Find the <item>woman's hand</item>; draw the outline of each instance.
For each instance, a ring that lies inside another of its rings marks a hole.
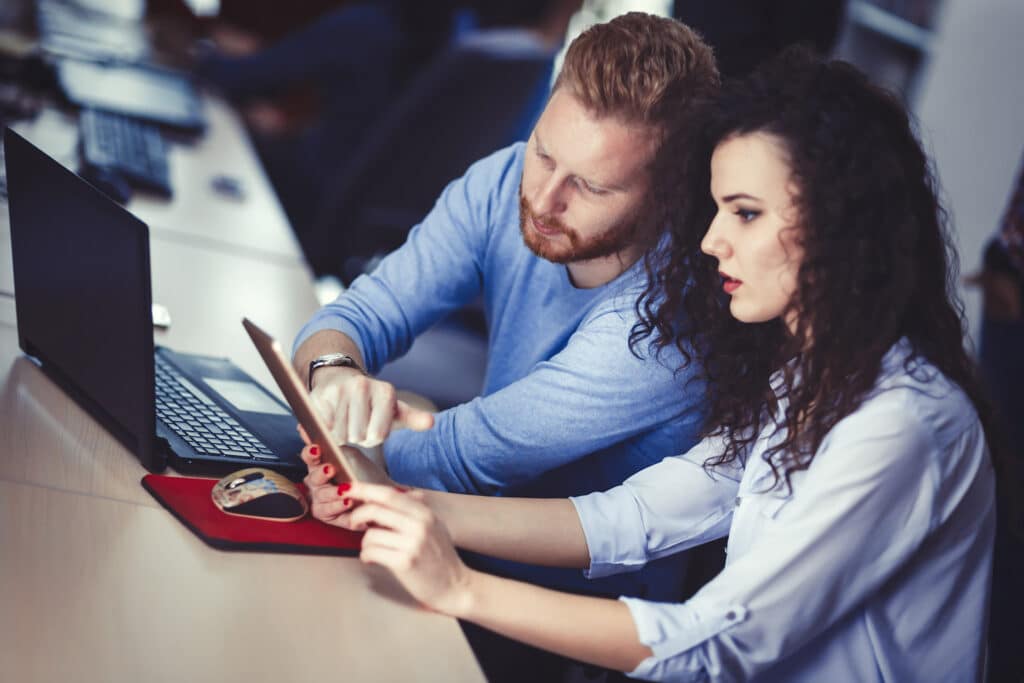
[[[306,463],[308,470],[304,481],[309,493],[311,514],[314,518],[331,525],[351,530],[350,518],[351,508],[351,500],[347,505],[343,502],[341,494],[347,489],[348,484],[336,485],[330,481],[336,473],[333,466],[322,462],[319,446],[307,443],[301,454],[302,460]]]
[[[425,502],[423,492],[394,486],[354,482],[341,496],[341,508],[346,519],[352,530],[365,531],[360,557],[363,562],[382,565],[390,570],[413,597],[431,609],[454,616],[465,614],[470,604],[472,571],[465,566],[457,554],[447,529]]]

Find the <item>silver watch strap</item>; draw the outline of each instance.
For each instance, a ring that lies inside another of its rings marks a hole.
[[[312,392],[312,383],[314,372],[318,369],[324,367],[349,367],[357,370],[363,374],[367,374],[363,368],[349,355],[342,353],[332,353],[317,357],[310,362],[308,373],[308,390]]]

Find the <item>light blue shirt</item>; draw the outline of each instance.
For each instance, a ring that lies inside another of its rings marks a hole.
[[[783,437],[762,432],[742,466],[719,467],[713,478],[701,471],[706,458],[721,453],[721,440],[707,439],[682,456],[671,457],[639,473],[610,491],[573,499],[582,522],[592,559],[589,574],[596,576],[634,569],[653,559],[729,534],[726,568],[687,602],[671,604],[625,598],[641,640],[655,653],[630,674],[638,678],[685,681],[752,680],[829,683],[976,681],[981,679],[994,526],[994,478],[981,425],[966,395],[931,366],[917,360],[913,373],[903,369],[910,347],[904,340],[890,350],[874,394],[828,434],[808,469],[793,474],[793,494],[770,490],[772,472],[761,456],[769,444]]]
[[[526,145],[518,143],[476,162],[464,176],[449,185],[425,220],[412,230],[405,245],[384,259],[372,274],[358,278],[337,300],[321,309],[297,336],[296,347],[312,334],[325,328],[342,331],[356,343],[371,373],[408,350],[416,336],[454,310],[482,296],[489,329],[489,356],[483,396],[435,415],[435,426],[426,432],[397,431],[385,441],[384,452],[392,478],[403,483],[457,492],[494,493],[530,483],[530,493],[562,497],[607,488],[622,482],[630,474],[695,444],[700,420],[701,387],[694,382],[689,393],[682,388],[693,373],[674,374],[682,361],[673,349],[658,360],[634,357],[627,342],[636,318],[633,307],[646,279],[640,261],[604,287],[577,289],[569,279],[566,267],[537,257],[523,243],[519,218],[519,191]]]
[[[669,454],[684,451],[696,442],[702,415],[703,388],[691,369],[676,373],[683,361],[673,347],[658,358],[634,356],[627,341],[636,319],[634,304],[646,281],[641,261],[601,288],[578,289],[570,281],[566,267],[537,257],[522,242],[519,201],[525,146],[521,142],[482,159],[444,190],[436,205],[399,250],[386,257],[372,274],[358,278],[337,300],[321,309],[297,336],[296,347],[318,330],[333,329],[345,333],[357,344],[371,374],[408,350],[416,336],[451,312],[482,296],[489,329],[488,363],[482,396],[435,415],[435,426],[426,432],[397,431],[385,441],[384,452],[391,476],[400,483],[456,492],[561,497],[607,489]],[[680,594],[686,563],[685,555],[650,564],[643,572],[588,581],[577,571],[524,565],[480,557],[475,563],[480,567],[556,588],[667,599]]]

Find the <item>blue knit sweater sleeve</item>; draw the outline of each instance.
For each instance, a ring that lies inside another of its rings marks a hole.
[[[554,469],[609,448],[618,452],[622,469],[627,473],[672,454],[682,445],[691,445],[700,423],[702,390],[683,390],[693,371],[673,372],[682,364],[672,351],[659,360],[634,357],[627,342],[635,319],[628,311],[610,301],[602,304],[574,333],[563,350],[535,366],[528,374],[498,391],[437,414],[433,428],[426,432],[395,431],[384,444],[390,474],[398,482],[450,491],[489,494],[530,481]]]
[[[492,213],[500,203],[499,198],[518,189],[523,144],[516,144],[478,161],[460,178],[448,185],[427,217],[411,231],[405,244],[385,258],[371,274],[361,276],[333,302],[323,307],[298,333],[292,352],[317,331],[329,329],[340,331],[350,337],[360,350],[368,371],[375,374],[387,362],[403,355],[417,336],[448,313],[471,301],[481,290],[485,256],[493,227]]]

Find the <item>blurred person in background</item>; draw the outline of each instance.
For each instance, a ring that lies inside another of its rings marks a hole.
[[[493,27],[526,27],[536,32],[540,40],[557,41],[564,31],[567,0],[529,0],[507,4],[490,0],[439,0],[425,3],[412,0],[361,0],[332,10],[267,46],[239,38],[238,33],[223,32],[238,49],[221,50],[209,43],[193,63],[196,74],[242,107],[264,165],[294,228],[302,232],[312,221],[333,173],[347,161],[377,119],[381,118],[406,85],[460,32]]]
[[[629,11],[641,11],[675,18],[694,29],[714,51],[721,75],[725,78],[744,76],[762,62],[774,56],[787,46],[801,43],[823,57],[831,53],[839,33],[845,12],[846,0],[723,0],[712,2],[693,0],[583,0],[582,7],[571,17],[566,33],[565,46],[589,25],[603,22]],[[556,59],[556,76],[565,50]]]
[[[979,352],[982,375],[995,402],[998,416],[1007,439],[1012,462],[999,483],[999,520],[994,558],[992,611],[990,628],[989,681],[1024,681],[1024,651],[1021,646],[1024,638],[1024,503],[1020,493],[1024,488],[1024,164],[1022,164],[1000,228],[986,248],[982,273],[970,277],[967,282],[982,287],[984,306]]]

